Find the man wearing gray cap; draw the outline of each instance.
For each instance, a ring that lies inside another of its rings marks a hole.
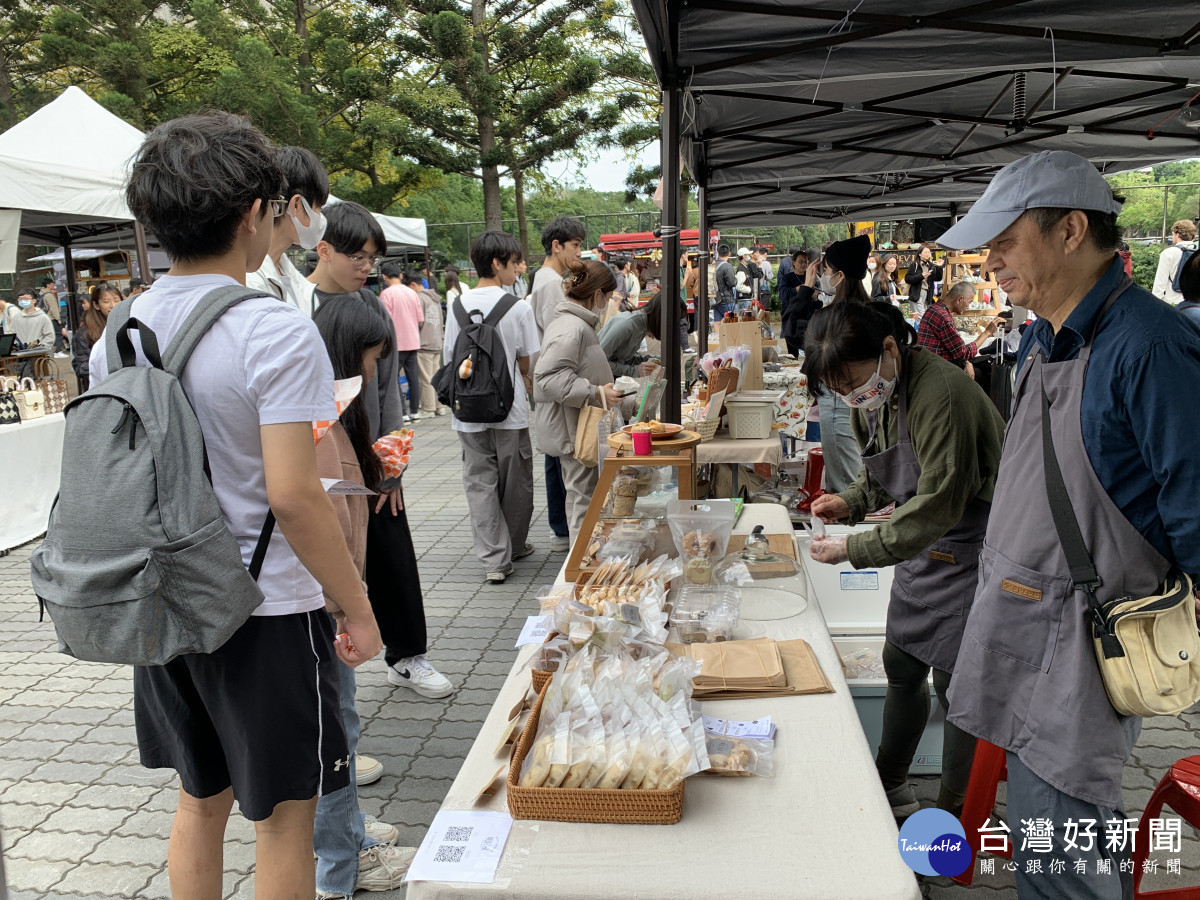
[[[1132,848],[1124,840],[1114,849],[1106,837],[1106,821],[1125,819],[1121,793],[1122,767],[1140,731],[1141,718],[1118,715],[1108,699],[1093,646],[1088,587],[1100,603],[1124,596],[1154,595],[1171,569],[1200,573],[1200,518],[1194,509],[1200,483],[1194,452],[1200,441],[1194,385],[1200,384],[1200,334],[1184,325],[1180,313],[1130,282],[1117,255],[1119,203],[1092,163],[1066,151],[1051,151],[1024,158],[1002,169],[970,212],[938,241],[959,250],[990,245],[986,267],[1014,306],[1028,307],[1039,316],[1022,339],[1012,418],[1007,431],[981,562],[980,579],[950,686],[949,721],[1007,751],[1008,812],[1019,897],[1131,898],[1133,877],[1120,868]],[[1059,533],[1066,504],[1049,500],[1048,488],[1065,492],[1099,580],[1074,579]],[[1024,822],[1046,819],[1054,832],[1050,853],[1021,837]],[[1028,873],[1025,859],[1039,859],[1042,874]],[[1043,441],[1043,420],[1049,423],[1053,457]]]

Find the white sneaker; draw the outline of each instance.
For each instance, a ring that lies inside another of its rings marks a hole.
[[[418,849],[413,847],[397,847],[389,845],[380,845],[360,852],[359,874],[356,884],[356,890],[371,891],[393,890],[399,888],[411,862]]]
[[[388,669],[388,680],[392,685],[408,687],[421,696],[432,699],[439,699],[449,696],[455,689],[451,681],[431,666],[423,654],[409,658],[400,660]]]
[[[360,852],[359,872],[354,891],[381,891],[398,889],[403,883],[403,879],[418,848],[379,845]],[[317,889],[316,900],[351,900],[345,893],[324,891]]]
[[[356,786],[363,786],[371,784],[379,780],[382,776],[384,767],[380,762],[373,758],[359,754],[356,754]]]
[[[441,407],[436,410],[436,416],[440,417],[448,415],[450,413],[450,409],[447,407]]]
[[[364,831],[367,837],[382,844],[393,845],[398,838],[399,834],[398,830],[395,826],[382,822],[370,815],[364,817]]]
[[[563,537],[555,536],[550,539],[549,548],[551,552],[565,552],[570,550],[571,546],[571,542],[569,537]]]

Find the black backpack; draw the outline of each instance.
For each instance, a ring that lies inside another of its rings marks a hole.
[[[497,327],[500,321],[519,301],[514,295],[506,293],[486,317],[478,309],[465,313],[461,297],[455,300],[452,309],[459,326],[452,359],[440,368],[431,381],[439,401],[450,408],[457,419],[462,422],[492,424],[504,421],[512,410],[515,393],[507,354]]]

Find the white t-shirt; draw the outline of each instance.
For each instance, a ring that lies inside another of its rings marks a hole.
[[[511,430],[529,428],[529,409],[527,395],[517,361],[521,357],[530,356],[540,349],[536,322],[532,308],[528,303],[518,302],[500,321],[497,327],[507,353],[514,389],[513,407],[505,421],[493,424],[460,422],[456,416],[452,420],[452,427],[455,431],[477,433],[488,429]],[[486,316],[508,290],[498,287],[466,290],[460,300],[467,314],[477,309]],[[444,358],[448,361],[453,359],[454,345],[460,330],[452,304],[448,307],[444,341]]]
[[[290,305],[269,297],[243,301],[226,312],[199,343],[183,371],[182,383],[204,434],[214,489],[226,523],[239,542],[244,565],[249,566],[268,508],[259,426],[335,419],[337,415],[333,397],[333,371],[324,344],[313,322]],[[223,275],[167,276],[160,277],[149,290],[133,299],[132,315],[153,330],[163,351],[196,305],[214,288],[237,283]],[[325,603],[319,583],[304,567],[277,528],[267,552],[258,583],[266,599],[254,615],[283,615],[320,609]],[[93,387],[108,375],[105,340],[94,346],[89,363]],[[135,333],[139,365],[147,365]]]

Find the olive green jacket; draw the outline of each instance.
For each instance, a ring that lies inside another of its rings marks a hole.
[[[891,518],[871,531],[853,534],[847,540],[848,559],[855,568],[874,568],[893,565],[913,558],[957,524],[971,500],[992,501],[1004,437],[1004,422],[993,403],[978,385],[959,368],[927,350],[914,349],[905,357],[909,367],[907,428],[921,471],[916,495],[896,508]],[[850,508],[847,524],[860,523],[868,513],[886,506],[895,500],[874,480],[868,485],[864,466],[853,484],[840,495]],[[894,394],[881,410],[877,450],[887,449],[897,443],[898,397]],[[851,427],[861,448],[868,442],[869,428],[865,411],[852,411]]]

